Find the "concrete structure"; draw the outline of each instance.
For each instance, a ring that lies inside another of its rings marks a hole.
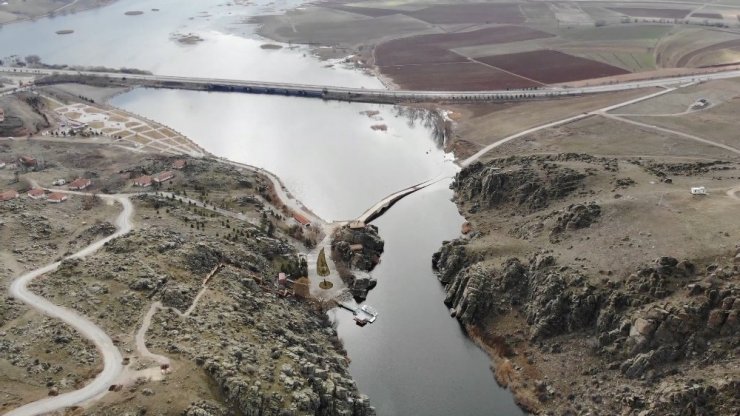
[[[180,170],[184,169],[187,165],[187,161],[183,159],[178,159],[173,162],[172,167],[174,169]]]
[[[3,122],[5,119],[5,112],[3,108],[0,108],[0,122]]]
[[[66,180],[64,179],[57,179],[51,184],[54,186],[62,186],[66,184]]]
[[[92,185],[92,181],[90,179],[84,178],[78,178],[70,183],[68,187],[70,191],[71,190],[74,190],[81,191],[86,189]]]
[[[29,198],[36,200],[45,198],[46,194],[44,189],[37,188],[29,190],[27,194]]]
[[[706,195],[707,193],[706,188],[702,186],[703,187],[693,187],[690,189],[690,193],[693,195]]]
[[[1,169],[5,168],[6,164],[4,162],[0,162],[0,169]]]
[[[66,194],[58,192],[53,192],[47,197],[47,201],[51,203],[60,203],[65,201],[69,198]]]
[[[365,228],[366,226],[366,224],[362,221],[351,221],[349,224],[349,228],[353,230],[360,230]]]
[[[153,180],[154,179],[150,176],[145,175],[135,179],[134,182],[134,186],[145,187],[150,187],[152,184]]]

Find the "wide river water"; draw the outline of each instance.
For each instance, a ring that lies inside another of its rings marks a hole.
[[[428,179],[453,175],[457,170],[451,156],[442,150],[422,112],[414,117],[394,106],[340,103],[298,98],[185,91],[139,89],[116,97],[110,103],[174,127],[216,155],[268,169],[280,177],[292,193],[321,217],[327,220],[354,218],[389,193]],[[467,338],[456,321],[450,317],[442,301],[443,291],[431,269],[431,256],[444,240],[458,237],[462,220],[451,200],[448,179],[406,198],[375,222],[387,246],[381,263],[372,274],[379,282],[366,301],[380,310],[379,320],[363,328],[355,326],[350,314],[336,310],[332,312],[352,361],[351,372],[362,392],[368,394],[379,415],[520,415],[509,392],[497,386],[489,369],[489,358]],[[328,67],[303,48],[266,50],[259,46],[267,42],[254,36],[254,26],[241,23],[245,16],[275,13],[300,5],[301,1],[255,1],[246,6],[228,6],[220,1],[128,0],[97,10],[9,25],[0,29],[0,56],[38,54],[44,62],[92,66],[133,67],[170,75],[186,75],[356,86],[380,88],[379,80],[358,71],[338,66]],[[194,33],[206,40],[195,45],[182,45],[169,38],[174,33]],[[127,10],[144,10],[141,16],[124,16]],[[75,29],[73,35],[55,35],[61,29]],[[385,123],[388,131],[372,130],[371,126]]]

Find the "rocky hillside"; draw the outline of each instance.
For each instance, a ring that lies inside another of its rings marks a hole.
[[[446,291],[445,302],[463,326],[493,355],[498,382],[511,387],[520,404],[535,413],[560,414],[733,415],[740,411],[740,378],[737,373],[740,321],[740,238],[724,231],[721,243],[712,245],[716,255],[678,259],[667,256],[646,257],[638,243],[628,238],[615,245],[611,241],[612,223],[620,220],[626,204],[619,195],[638,182],[621,178],[626,169],[649,179],[656,164],[614,162],[586,156],[563,155],[546,157],[515,158],[475,165],[461,171],[454,184],[460,207],[466,211],[474,229],[471,237],[445,243],[432,262]],[[612,255],[631,255],[620,267],[604,268],[600,250],[610,243]],[[683,174],[695,177],[696,171],[677,170]],[[728,213],[733,211],[728,198]]]

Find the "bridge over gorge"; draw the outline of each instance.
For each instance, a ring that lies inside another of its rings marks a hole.
[[[509,101],[556,98],[644,88],[676,86],[689,83],[740,77],[740,69],[714,69],[710,72],[705,72],[689,75],[610,83],[601,85],[577,86],[549,86],[530,89],[497,90],[485,91],[420,91],[373,89],[245,80],[206,78],[108,72],[0,67],[0,72],[11,73],[19,73],[37,76],[36,84],[49,84],[65,82],[92,83],[124,83],[128,85],[173,89],[183,89],[294,96],[332,100],[352,101],[378,103],[429,102],[440,101],[448,102]]]

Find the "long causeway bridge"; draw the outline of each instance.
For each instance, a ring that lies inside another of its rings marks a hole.
[[[714,71],[689,75],[610,83],[601,85],[575,86],[550,86],[526,89],[478,91],[423,91],[372,89],[348,87],[228,79],[206,78],[110,72],[0,67],[0,72],[37,76],[37,84],[47,84],[65,82],[92,83],[99,84],[114,83],[157,88],[198,90],[293,96],[334,100],[381,103],[433,102],[511,101],[556,98],[655,87],[667,87],[713,80],[740,77],[740,69],[718,69]]]

